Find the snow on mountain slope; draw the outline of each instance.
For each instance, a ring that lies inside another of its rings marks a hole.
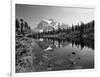
[[[53,29],[57,30],[58,28],[58,24],[62,30],[63,28],[66,29],[68,28],[68,25],[66,24],[57,22],[52,19],[47,19],[49,20],[43,20],[39,23],[35,29],[36,30],[39,32],[43,32],[44,30],[44,32],[53,30]]]

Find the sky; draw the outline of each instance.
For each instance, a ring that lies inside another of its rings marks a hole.
[[[39,23],[40,22],[45,19],[45,20],[53,18],[52,19],[58,22],[68,24],[70,26],[72,26],[72,24],[76,25],[76,24],[81,22],[81,21],[85,23],[87,23],[93,20],[94,20],[94,9],[92,8],[87,8],[71,7],[66,7],[54,6],[50,6],[36,5],[32,5],[20,4],[16,4],[16,10],[15,8],[16,18],[21,19],[19,18],[23,18],[26,22],[27,21],[29,25],[33,28],[37,26]]]

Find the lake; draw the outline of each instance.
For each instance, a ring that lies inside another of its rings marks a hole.
[[[90,69],[94,68],[94,42],[93,40],[85,39],[78,39],[74,40],[66,39],[50,38],[42,38],[34,39],[33,37],[34,42],[32,54],[33,56],[33,68],[35,72],[42,71],[51,71],[66,70],[82,69]]]

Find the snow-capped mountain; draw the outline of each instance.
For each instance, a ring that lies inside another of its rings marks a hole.
[[[61,29],[68,29],[69,28],[68,24],[66,24],[62,23],[60,26]]]
[[[39,23],[35,29],[36,30],[37,28],[38,32],[42,32],[45,31],[43,32],[54,30],[52,29],[57,30],[58,29],[58,25],[61,29],[66,28],[64,29],[68,28],[68,25],[66,24],[57,22],[52,19],[47,19],[49,20],[43,20]]]

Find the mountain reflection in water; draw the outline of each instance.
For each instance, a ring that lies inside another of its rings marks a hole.
[[[38,41],[43,41],[49,43],[47,44],[52,43],[52,45],[56,45],[56,47],[59,47],[66,46],[66,44],[72,44],[72,47],[75,46],[78,48],[83,49],[85,47],[86,47],[90,48],[94,50],[94,40],[90,40],[84,39],[80,38],[82,39],[77,39],[71,40],[67,38],[68,39],[64,39],[52,38],[38,38]]]
[[[38,38],[36,39],[34,38],[36,44],[33,50],[33,56],[36,58],[33,58],[33,66],[36,72],[37,71],[51,71],[64,70],[79,69],[85,69],[94,68],[94,42],[93,40],[81,39],[73,39],[75,40],[66,39],[50,38]]]

